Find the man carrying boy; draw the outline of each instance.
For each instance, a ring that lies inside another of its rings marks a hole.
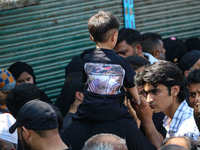
[[[136,107],[136,110],[140,118],[145,130],[146,135],[153,144],[158,148],[161,144],[163,139],[156,129],[152,121],[152,113],[155,112],[155,113],[162,112],[166,115],[163,121],[163,125],[167,131],[166,137],[177,136],[187,136],[195,140],[199,137],[199,131],[196,125],[193,115],[193,109],[188,106],[185,100],[184,85],[184,78],[179,68],[174,64],[170,62],[164,61],[159,61],[150,66],[145,68],[143,71],[136,75],[135,80],[136,84],[140,86],[143,85],[144,91],[146,94],[146,98],[141,95],[141,105]]]
[[[100,11],[98,13],[90,18],[88,22],[88,27],[90,32],[90,36],[91,40],[95,42],[97,48],[93,51],[85,55],[83,59],[83,81],[86,82],[87,81],[86,89],[83,91],[84,95],[83,103],[79,105],[77,112],[74,117],[74,121],[70,124],[70,126],[64,129],[61,135],[63,141],[70,144],[74,150],[78,150],[81,149],[87,139],[96,134],[103,133],[110,133],[115,134],[126,140],[128,148],[132,150],[136,150],[155,149],[152,145],[142,134],[137,127],[136,123],[132,119],[127,110],[127,107],[123,103],[125,96],[125,91],[123,85],[129,90],[133,97],[135,101],[139,103],[139,97],[134,82],[134,72],[131,67],[129,63],[122,57],[118,55],[112,50],[116,43],[118,34],[119,22],[110,12]]]
[[[135,74],[130,65],[123,57],[119,56],[115,53],[113,49],[117,41],[119,22],[111,13],[103,11],[99,11],[98,13],[90,18],[88,22],[88,27],[90,32],[90,36],[91,40],[95,42],[97,48],[93,51],[84,56],[83,61],[83,65],[84,69],[83,74],[83,81],[88,83],[84,92],[84,102],[81,108],[86,114],[90,113],[95,114],[99,113],[97,118],[101,118],[106,116],[108,120],[110,119],[114,119],[118,113],[118,109],[112,106],[116,106],[116,100],[122,103],[124,99],[125,93],[124,87],[126,87],[129,91],[133,97],[133,99],[139,103],[139,98],[138,94],[137,89],[134,83],[134,78],[133,78]],[[110,112],[101,111],[102,107],[97,107],[94,109],[89,109],[91,105],[91,107],[97,106],[97,103],[105,107],[109,108]],[[118,114],[123,116],[125,114],[121,113],[123,114]]]

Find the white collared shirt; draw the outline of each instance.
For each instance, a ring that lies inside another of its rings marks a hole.
[[[155,61],[156,62],[160,60],[156,58],[149,53],[143,52],[143,55],[148,58],[148,60],[152,65]]]

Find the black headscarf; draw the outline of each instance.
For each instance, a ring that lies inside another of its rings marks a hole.
[[[36,78],[33,70],[31,66],[28,64],[24,62],[16,62],[12,64],[8,69],[12,74],[14,77],[16,81],[22,73],[25,72],[26,72],[32,76],[34,81],[34,84],[36,84]]]

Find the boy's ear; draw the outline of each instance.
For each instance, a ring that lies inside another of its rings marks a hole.
[[[90,33],[90,40],[94,42],[94,39],[92,35]]]
[[[117,41],[118,37],[118,32],[114,32],[112,35],[111,40],[113,41]]]

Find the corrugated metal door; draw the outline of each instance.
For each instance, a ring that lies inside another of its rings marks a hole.
[[[150,31],[153,32],[158,32],[164,37],[176,36],[182,39],[185,39],[189,37],[195,36],[200,37],[200,0],[147,0],[134,0],[135,9],[135,13],[136,27],[142,33]]]
[[[13,63],[17,61],[23,61],[32,65],[37,78],[38,87],[44,90],[48,95],[54,101],[59,93],[64,82],[64,69],[72,57],[81,53],[83,50],[94,47],[94,44],[90,41],[87,26],[87,22],[90,16],[101,10],[107,10],[113,12],[120,22],[123,27],[123,8],[121,0],[108,1],[106,0],[40,0],[40,4],[37,5],[10,10],[0,11],[0,68],[4,68],[6,69]]]
[[[52,99],[54,101],[59,93],[64,81],[64,69],[73,56],[80,54],[84,50],[93,47],[94,45],[89,39],[89,35],[87,27],[87,21],[89,17],[101,9],[107,10],[113,12],[120,21],[122,27],[124,26],[123,21],[123,11],[122,0],[115,0],[111,1],[103,0],[41,0],[39,5],[4,11],[0,11],[0,68],[8,68],[9,65],[16,61],[24,61],[32,65],[35,71],[39,88],[43,89]],[[136,28],[143,33],[148,31],[155,32],[159,32],[163,37],[176,36],[183,39],[193,36],[197,36],[200,37],[200,0],[175,0],[171,1],[167,0],[134,0],[135,15],[136,23]]]

